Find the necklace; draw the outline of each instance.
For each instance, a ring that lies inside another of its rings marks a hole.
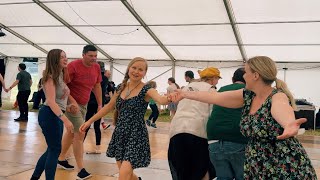
[[[134,88],[130,90],[129,87],[129,82],[128,85],[127,90],[125,95],[125,99],[130,95],[133,90],[139,86],[141,82],[137,84]]]

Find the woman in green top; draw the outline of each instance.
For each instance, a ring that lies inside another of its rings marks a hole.
[[[156,102],[152,99],[150,99],[149,104],[150,107],[152,111],[147,121],[146,122],[147,125],[153,127],[153,128],[157,128],[156,124],[155,123],[158,118],[159,114],[159,112]],[[155,81],[150,81],[146,84],[149,84],[151,87],[152,88],[156,89],[157,86]]]

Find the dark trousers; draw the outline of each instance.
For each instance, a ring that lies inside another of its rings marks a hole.
[[[98,120],[94,122],[94,127],[96,139],[96,145],[100,145],[101,143],[101,135],[100,124],[101,120]],[[93,115],[97,113],[97,111],[98,105],[96,104],[88,104],[87,108],[86,119],[85,121],[88,121]],[[89,127],[86,131],[84,139],[85,139],[90,128]]]
[[[46,98],[45,99],[45,95],[43,89],[39,90],[41,91],[38,91],[35,97],[33,104],[33,109],[39,109],[39,106],[42,99],[42,103],[44,103]]]
[[[215,177],[215,172],[211,172],[211,166],[209,155],[207,139],[196,136],[191,134],[185,133],[181,133],[174,136],[170,139],[168,151],[168,159],[169,165],[173,180],[201,180],[205,175],[208,170],[210,177]]]
[[[27,91],[18,91],[17,99],[20,113],[20,118],[24,119],[28,119],[28,99],[31,92],[30,90],[25,90]]]
[[[39,110],[38,121],[43,133],[48,147],[44,154],[40,157],[38,161],[35,169],[33,175],[35,177],[40,177],[44,170],[45,171],[46,179],[47,180],[54,180],[59,154],[60,156],[61,148],[61,143],[63,131],[63,123],[52,111],[49,106],[44,106]]]
[[[159,114],[159,112],[158,108],[156,104],[149,104],[150,107],[152,111],[148,119],[149,119],[150,121],[151,119],[154,124],[158,118]]]

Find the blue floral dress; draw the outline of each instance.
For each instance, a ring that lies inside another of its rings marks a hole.
[[[147,167],[150,163],[150,149],[148,133],[145,123],[144,119],[144,115],[146,111],[148,104],[144,99],[147,91],[150,89],[150,85],[145,85],[139,93],[138,95],[125,100],[123,100],[119,95],[116,101],[116,107],[118,111],[118,118],[115,129],[112,136],[107,152],[107,157],[114,157],[118,161],[129,161],[134,169],[142,167]]]
[[[271,115],[271,108],[272,96],[278,92],[275,88],[257,112],[253,115],[249,114],[252,101],[255,96],[254,92],[244,89],[244,105],[242,117],[240,124],[241,131],[243,135],[249,138],[249,141],[245,152],[246,158],[244,169],[244,179],[251,180],[257,179],[262,180],[268,179],[276,180],[280,179],[301,180],[312,180],[317,179],[316,173],[306,152],[298,140],[293,137],[283,140],[277,140],[276,137],[282,134],[283,129]]]

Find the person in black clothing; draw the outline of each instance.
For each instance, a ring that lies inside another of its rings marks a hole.
[[[95,121],[94,123],[94,127],[96,139],[96,147],[92,150],[87,151],[86,153],[89,154],[100,154],[101,152],[101,137],[100,122],[102,121]],[[90,99],[88,103],[86,116],[85,120],[88,121],[93,115],[97,113],[98,105],[95,96],[93,92],[91,92],[90,97]],[[103,105],[106,104],[106,98],[104,95],[106,92],[106,86],[108,82],[108,78],[105,76],[104,75],[105,70],[104,63],[100,61],[96,62],[100,65],[100,68],[102,76],[101,86],[102,94],[102,101]],[[85,141],[85,139],[90,128],[89,127],[86,131],[84,139]]]
[[[39,106],[42,99],[42,103],[44,103],[46,98],[45,97],[45,96],[42,85],[42,77],[39,81],[38,86],[38,92],[37,92],[35,97],[34,100],[33,105],[33,109],[39,109]]]
[[[20,63],[18,67],[19,73],[17,74],[16,81],[8,88],[10,89],[6,89],[6,92],[10,91],[11,89],[17,85],[18,85],[18,93],[17,98],[20,114],[21,115],[17,118],[13,120],[17,121],[28,121],[28,99],[31,92],[30,88],[32,84],[32,79],[30,73],[29,74],[26,70],[25,72],[26,66],[24,63]]]
[[[111,97],[113,94],[115,89],[115,85],[113,81],[109,81],[109,80],[111,76],[111,72],[108,70],[106,70],[104,74],[104,75],[107,79],[106,88],[106,90],[105,94],[106,100],[105,104],[106,104],[110,101]]]
[[[109,80],[111,76],[111,72],[108,70],[106,70],[104,74],[104,75],[107,79],[106,85],[105,98],[106,96],[105,101],[105,102],[103,103],[108,104],[111,98],[114,93],[115,89],[115,83],[113,81],[109,81]],[[110,127],[111,125],[110,123],[108,124],[105,123],[103,119],[102,120],[101,124],[104,130]]]

